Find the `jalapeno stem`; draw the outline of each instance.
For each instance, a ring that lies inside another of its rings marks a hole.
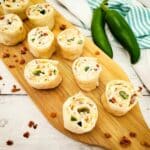
[[[108,6],[107,8],[106,3],[109,1],[107,0],[103,0],[100,6],[104,11],[107,11],[108,10]]]

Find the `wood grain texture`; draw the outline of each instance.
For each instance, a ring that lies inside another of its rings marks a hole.
[[[92,56],[97,57],[99,61],[102,65],[103,70],[100,77],[100,86],[95,90],[91,92],[83,92],[88,96],[92,98],[96,103],[98,107],[99,113],[99,118],[95,128],[92,132],[86,134],[80,135],[73,134],[68,131],[64,129],[63,125],[62,112],[62,106],[65,100],[70,96],[76,93],[80,90],[75,81],[72,72],[71,68],[72,62],[66,60],[61,57],[59,52],[59,48],[57,48],[57,52],[53,55],[52,59],[59,60],[60,62],[60,71],[63,77],[63,81],[59,87],[52,90],[37,90],[30,87],[25,80],[23,75],[24,65],[20,65],[16,60],[20,60],[23,58],[27,62],[33,59],[33,57],[28,50],[25,55],[21,55],[21,48],[25,46],[27,47],[27,42],[25,41],[21,43],[16,46],[11,47],[7,47],[1,44],[0,47],[0,56],[2,57],[3,53],[6,52],[10,53],[11,57],[3,59],[4,62],[16,79],[17,79],[27,92],[34,102],[52,125],[61,132],[66,135],[78,141],[85,143],[104,147],[108,149],[122,149],[119,143],[122,136],[126,136],[129,137],[129,132],[137,132],[137,137],[131,139],[132,143],[127,149],[141,150],[146,148],[139,143],[145,141],[149,142],[150,136],[150,132],[148,128],[145,123],[140,111],[138,104],[126,115],[122,117],[115,117],[105,111],[101,103],[100,99],[105,89],[106,83],[111,80],[115,79],[119,79],[128,80],[127,76],[121,68],[113,61],[109,58],[101,51],[99,55],[96,54],[99,50],[93,43],[90,39],[86,38],[85,46],[84,49],[83,56]],[[61,30],[59,29],[62,24],[67,25],[67,28],[73,26],[69,22],[64,19],[61,15],[56,12],[55,17],[56,21],[55,27],[53,31],[56,37]],[[32,27],[28,21],[24,21],[25,27],[29,32]],[[110,133],[112,136],[112,138],[107,139],[104,137],[104,133]],[[51,114],[52,112],[57,112],[57,117],[52,119]],[[10,69],[8,65],[13,65],[16,67]],[[42,0],[38,0],[38,2],[42,2]],[[14,58],[14,54],[18,56]]]

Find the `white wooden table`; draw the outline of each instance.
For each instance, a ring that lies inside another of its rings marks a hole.
[[[52,149],[53,150],[86,150],[93,149],[91,150],[100,149],[92,146],[88,146],[84,144],[82,144],[70,139],[59,132],[50,125],[38,109],[33,103],[32,101],[27,95],[24,90],[22,90],[16,93],[11,93],[12,85],[14,84],[20,87],[16,81],[8,71],[0,60],[0,74],[3,78],[3,80],[0,80],[0,118],[0,150],[38,150],[48,150]],[[128,75],[130,79],[134,84],[136,86],[140,86],[142,84],[130,65],[129,60],[127,60],[127,53],[120,51],[121,47],[113,46],[116,48],[114,56],[114,60],[120,64]],[[150,95],[145,91],[143,91],[143,95],[140,102],[140,106],[143,114],[148,126],[150,127]],[[36,130],[28,128],[28,123],[31,119],[39,125]],[[6,145],[6,141],[10,139],[14,141],[14,143],[11,147]],[[23,137],[23,133],[27,131],[31,132],[30,133],[30,137],[27,139]],[[147,5],[150,6],[150,2],[147,1]],[[139,0],[144,1],[146,0]]]

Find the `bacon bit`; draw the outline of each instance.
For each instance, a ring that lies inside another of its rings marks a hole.
[[[112,137],[110,133],[104,133],[105,138],[111,138]]]
[[[135,97],[138,95],[136,93],[131,96],[130,104],[133,104],[135,101]]]
[[[7,67],[11,68],[15,68],[15,66],[14,65],[10,65]]]
[[[140,142],[141,145],[147,148],[150,148],[150,143],[149,143],[145,141],[144,142]]]
[[[29,138],[30,134],[28,131],[24,133],[23,136],[23,137],[28,138]]]
[[[96,64],[96,67],[99,67],[99,64]]]
[[[21,89],[16,87],[16,85],[13,85],[13,87],[11,91],[12,92],[17,92],[21,90]]]
[[[4,77],[0,76],[0,80],[4,79],[2,78]]]
[[[20,62],[21,65],[25,64],[25,60],[23,59],[21,59]]]
[[[130,132],[129,135],[129,136],[134,138],[135,137],[138,135],[134,132]]]
[[[4,16],[0,16],[0,20],[3,20],[4,18]]]
[[[120,144],[121,146],[126,148],[127,147],[131,145],[131,141],[125,136],[123,136],[120,141]]]
[[[113,98],[109,100],[110,102],[115,103],[116,103],[116,99],[114,98]]]
[[[49,115],[53,118],[56,118],[57,117],[57,113],[53,112]]]
[[[28,126],[30,128],[32,128],[34,126],[34,122],[33,121],[29,121]]]
[[[143,88],[140,86],[138,90],[138,92],[141,92]]]
[[[14,53],[13,57],[17,57],[16,53],[15,55]]]
[[[26,50],[25,52],[22,48],[21,51],[22,56],[23,55],[26,54]]]
[[[96,50],[95,55],[100,55],[100,53],[101,52],[97,51]]]
[[[15,62],[18,62],[20,60],[16,59]]]
[[[66,29],[66,25],[64,24],[63,24],[58,28],[61,30],[65,30]]]
[[[5,58],[9,58],[10,56],[10,54],[8,53],[3,53],[2,57]]]
[[[43,33],[43,36],[47,36],[49,34],[47,33]]]
[[[6,141],[6,144],[9,146],[13,145],[15,143],[11,140],[7,140],[9,141]]]
[[[35,130],[38,126],[38,124],[35,124],[33,127]]]

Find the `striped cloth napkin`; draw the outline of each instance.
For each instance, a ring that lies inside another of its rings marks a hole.
[[[150,9],[148,8],[146,8],[140,5],[141,6],[137,6],[134,4],[134,0],[109,0],[109,8],[116,10],[124,17],[132,29],[135,35],[140,46],[140,48],[145,49],[146,49],[150,48]],[[93,9],[99,6],[102,1],[103,0],[88,0],[88,2],[91,8]]]

